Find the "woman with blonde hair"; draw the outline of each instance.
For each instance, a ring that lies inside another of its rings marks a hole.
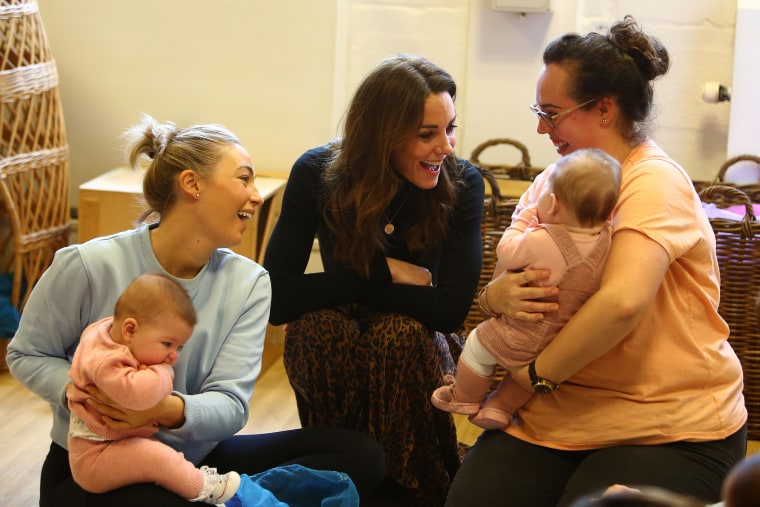
[[[41,473],[40,506],[70,506],[198,505],[153,483],[132,484],[101,494],[88,493],[75,483],[70,470],[67,443],[70,416],[67,401],[70,391],[68,372],[83,329],[112,314],[117,298],[133,279],[149,271],[167,275],[187,291],[197,312],[197,324],[174,366],[173,391],[147,410],[133,410],[120,406],[93,386],[88,406],[100,413],[108,427],[122,432],[149,424],[159,427],[155,437],[197,465],[252,475],[282,465],[294,463],[317,469],[338,470],[349,474],[362,496],[370,496],[382,479],[383,453],[377,444],[362,434],[338,428],[311,428],[256,435],[237,435],[249,418],[249,403],[260,368],[271,298],[270,276],[260,265],[228,249],[238,244],[262,200],[255,184],[255,172],[250,156],[234,134],[220,125],[203,124],[182,128],[147,117],[127,132],[129,161],[134,167],[146,157],[149,163],[144,181],[144,198],[158,219],[155,223],[58,250],[53,263],[32,290],[17,333],[9,345],[8,362],[12,374],[24,385],[50,403],[53,413],[52,443]]]

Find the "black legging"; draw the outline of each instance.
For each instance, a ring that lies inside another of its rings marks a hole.
[[[370,496],[379,487],[384,475],[384,455],[378,443],[360,433],[340,428],[319,428],[315,427],[255,435],[236,435],[219,444],[200,464],[217,468],[221,472],[234,470],[242,474],[253,475],[273,467],[297,463],[315,469],[335,470],[347,473],[353,480],[361,497]],[[198,506],[198,503],[190,502],[154,484],[136,484],[102,494],[87,493],[75,483],[71,475],[67,451],[53,442],[41,471],[40,492],[40,507],[132,507],[136,506],[151,507]]]
[[[746,455],[746,426],[725,440],[702,442],[677,442],[668,444],[645,446],[621,446],[589,451],[562,451],[534,445],[515,438],[501,431],[485,431],[470,451],[455,477],[446,502],[446,507],[457,507],[477,505],[508,505],[512,507],[565,507],[582,496],[599,492],[616,483],[631,486],[657,486],[676,492],[689,495],[709,503],[718,502],[723,481],[729,470]]]

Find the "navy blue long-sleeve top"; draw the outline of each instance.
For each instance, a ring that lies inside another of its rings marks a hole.
[[[406,189],[402,189],[388,206],[387,216],[392,216],[396,233],[390,237],[387,249],[371,262],[370,277],[364,277],[352,269],[337,262],[333,256],[334,237],[323,220],[320,197],[323,193],[322,175],[328,160],[329,148],[323,146],[306,151],[294,164],[285,189],[281,213],[267,246],[263,267],[269,271],[272,287],[271,324],[278,325],[286,323],[307,312],[356,302],[379,312],[397,312],[411,316],[430,329],[446,333],[458,330],[464,322],[476,290],[482,263],[481,228],[484,200],[484,181],[478,170],[469,162],[461,159],[457,162],[463,167],[463,183],[450,218],[447,236],[424,258],[411,253],[400,239],[414,217],[409,216],[403,202]],[[391,257],[425,267],[432,273],[433,286],[393,284],[385,257]],[[305,274],[315,236],[318,240],[324,272]]]

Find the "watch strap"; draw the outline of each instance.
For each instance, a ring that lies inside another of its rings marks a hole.
[[[536,372],[535,363],[535,359],[528,364],[528,371],[532,387],[535,393],[546,394],[550,393],[559,387],[556,383],[538,376]]]

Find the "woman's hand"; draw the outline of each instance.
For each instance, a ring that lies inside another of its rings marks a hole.
[[[558,311],[557,303],[537,301],[537,299],[559,294],[559,289],[553,286],[549,287],[526,286],[529,282],[548,278],[550,274],[548,270],[527,270],[522,272],[503,272],[490,281],[487,293],[488,299],[487,304],[493,312],[523,320],[537,321],[544,319],[544,314]],[[499,266],[497,265],[495,272],[499,272]]]
[[[88,400],[88,405],[99,413],[103,418],[105,424],[112,429],[125,430],[131,430],[142,426],[158,424],[169,427],[180,427],[184,422],[184,402],[180,397],[170,394],[155,406],[146,410],[132,410],[119,405],[94,385],[90,385],[85,389],[93,398]]]
[[[392,258],[386,258],[393,284],[404,284],[411,285],[428,286],[432,285],[432,276],[428,269],[407,262]]]

